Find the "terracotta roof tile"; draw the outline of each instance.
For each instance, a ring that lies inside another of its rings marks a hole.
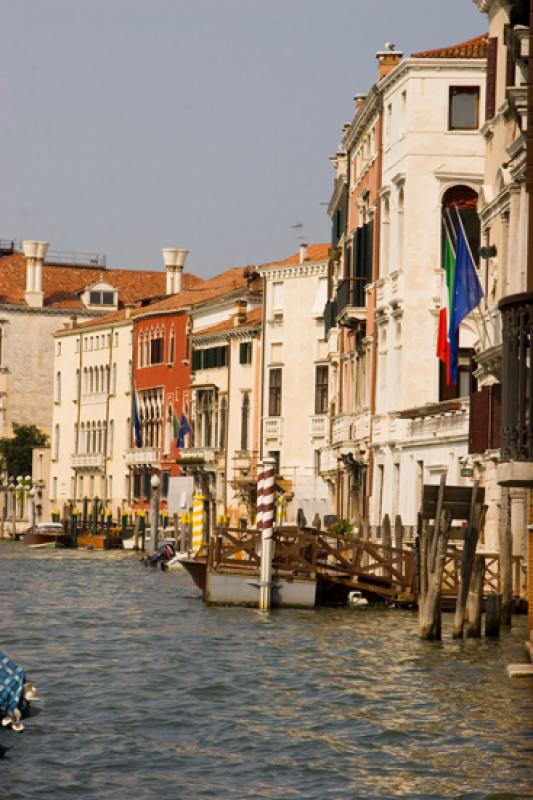
[[[219,275],[204,281],[193,287],[184,289],[180,293],[166,297],[147,306],[139,306],[131,311],[131,318],[139,318],[164,312],[177,311],[191,307],[246,287],[248,282],[245,276],[246,268],[232,268]],[[94,319],[81,324],[77,327],[88,328],[121,320],[125,318],[125,311],[121,311]]]
[[[487,33],[458,44],[446,47],[412,53],[413,58],[486,58],[487,54],[487,48],[488,34]]]
[[[320,244],[312,244],[308,245],[308,256],[306,260],[307,263],[313,263],[327,261],[329,252],[331,245],[330,243],[322,243]],[[261,265],[260,269],[267,269],[282,266],[286,266],[298,264],[300,259],[299,251],[286,259]]]
[[[164,270],[155,271],[114,268],[105,269],[45,264],[43,268],[44,307],[72,309],[84,308],[79,295],[86,287],[102,280],[119,289],[119,303],[132,303],[150,295],[163,295],[166,290],[166,274]],[[26,284],[26,258],[21,252],[0,257],[0,303],[26,305],[24,296]],[[201,285],[203,280],[185,272],[181,278],[185,288]]]
[[[234,325],[234,320],[231,318],[222,322],[194,332],[193,337],[197,337],[227,331],[247,328],[256,327],[261,323],[262,317],[262,307],[258,307],[248,312],[246,321],[238,325]]]

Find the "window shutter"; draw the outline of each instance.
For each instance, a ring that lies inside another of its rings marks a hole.
[[[501,383],[491,385],[490,389],[491,391],[491,435],[489,443],[490,449],[501,449],[501,428],[502,424],[501,411]]]
[[[511,87],[515,85],[515,63],[514,54],[511,46],[507,46],[506,73],[506,87]]]
[[[497,53],[498,41],[497,37],[490,37],[488,40],[487,55],[487,68],[486,91],[486,98],[485,121],[491,120],[494,116],[496,108],[496,89],[497,67]]]
[[[477,454],[485,452],[489,446],[489,441],[488,437],[489,431],[490,397],[490,390],[488,386],[483,389],[472,393],[470,397],[469,436],[469,454]]]

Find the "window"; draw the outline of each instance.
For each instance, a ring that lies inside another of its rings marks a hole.
[[[80,349],[80,339],[78,338],[76,338],[75,343],[75,352],[78,353]]]
[[[62,342],[58,341],[57,346],[57,355],[60,356],[61,354],[61,343]]]
[[[174,363],[175,355],[175,331],[173,325],[170,330],[169,347],[169,363],[172,364]]]
[[[59,403],[61,402],[61,372],[57,372],[56,377],[56,402]]]
[[[240,446],[242,451],[248,451],[249,447],[249,425],[250,403],[250,392],[244,392],[242,397],[241,416],[241,444]]]
[[[315,381],[315,414],[323,414],[327,413],[328,407],[328,367],[324,365],[316,366]]]
[[[282,371],[280,368],[270,369],[269,376],[269,416],[281,416],[281,403],[282,381]]]
[[[114,422],[112,419],[109,424],[108,445],[108,456],[113,458],[113,452],[114,426]]]
[[[251,364],[252,360],[252,342],[241,342],[239,349],[239,364]]]
[[[468,396],[477,389],[477,383],[473,375],[473,372],[476,366],[473,360],[474,350],[467,348],[460,348],[458,360],[458,377],[457,384],[447,384],[446,377],[446,366],[441,360],[439,363],[439,397],[440,401],[445,401]]]
[[[275,474],[278,475],[280,474],[280,451],[268,451],[268,455],[269,457],[274,459],[275,463]]]
[[[60,447],[60,428],[59,424],[55,425],[54,448],[54,459],[57,461],[59,457]]]
[[[111,392],[112,394],[116,394],[117,382],[117,366],[115,362],[112,367],[112,381]]]
[[[169,485],[170,473],[167,469],[161,472],[161,496],[165,498],[168,497]]]
[[[221,346],[199,350],[193,350],[192,357],[192,370],[194,371],[206,369],[218,368],[227,366],[228,362],[228,347],[225,345]]]
[[[158,364],[163,363],[164,359],[164,340],[162,336],[158,334],[158,337],[151,339],[150,346],[150,364]]]
[[[474,130],[478,128],[479,124],[479,87],[450,87],[449,92],[449,111],[448,130]]]
[[[219,449],[224,451],[226,447],[226,437],[227,415],[227,402],[226,397],[222,397],[220,405],[220,417],[219,440]]]
[[[274,282],[272,285],[272,311],[274,312],[283,310],[284,292],[284,282]]]
[[[90,293],[90,300],[89,298],[90,305],[94,305],[115,306],[115,297],[114,292],[110,291],[92,290]]]

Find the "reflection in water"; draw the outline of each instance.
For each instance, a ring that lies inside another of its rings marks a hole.
[[[416,617],[413,612],[375,609],[323,609],[316,611],[283,611],[262,615],[250,609],[206,608],[186,575],[144,569],[132,554],[30,550],[0,542],[1,648],[29,672],[43,696],[43,713],[30,721],[23,736],[0,734],[12,746],[7,758],[0,762],[2,800],[21,798],[203,800],[207,798],[275,798],[279,799],[368,798],[533,798],[533,681],[508,682],[505,665],[523,659],[524,618],[499,641],[452,641],[447,629],[442,645],[422,642],[416,637]]]

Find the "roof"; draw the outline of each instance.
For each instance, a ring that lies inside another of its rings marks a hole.
[[[208,301],[246,288],[248,284],[247,273],[248,268],[232,268],[206,281],[200,281],[193,287],[187,287],[177,294],[167,296],[163,299],[131,310],[130,318],[138,318],[183,310]],[[121,310],[93,319],[77,325],[77,328],[89,328],[121,321],[126,318],[126,310]]]
[[[204,328],[194,332],[193,337],[197,337],[219,333],[241,330],[248,328],[258,327],[260,325],[262,318],[262,307],[257,307],[247,313],[246,321],[245,321],[235,326],[233,317],[217,324]]]
[[[416,52],[411,55],[414,58],[487,58],[487,51],[488,33],[483,35],[473,38],[455,45],[429,50]]]
[[[43,304],[44,308],[66,309],[81,309],[85,308],[79,295],[90,285],[102,281],[108,283],[119,290],[119,300],[121,304],[137,302],[148,295],[164,295],[166,290],[166,270],[140,270],[117,268],[106,269],[44,264],[42,271],[43,291],[44,295]],[[25,296],[26,282],[26,259],[23,253],[17,252],[0,257],[0,303],[5,304],[26,306]],[[185,272],[182,277],[182,283],[186,289],[203,283],[202,279]]]
[[[304,263],[314,263],[327,261],[329,252],[331,248],[331,243],[325,243],[321,244],[309,244],[307,250],[307,257]],[[272,262],[261,265],[260,269],[268,269],[285,266],[296,265],[300,264],[300,256],[299,252],[297,252],[286,259],[280,261]]]

